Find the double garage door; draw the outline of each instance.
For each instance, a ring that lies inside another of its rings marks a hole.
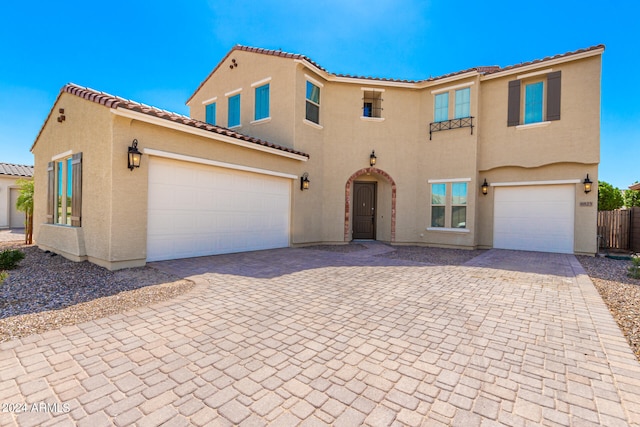
[[[494,248],[548,252],[569,253],[574,253],[574,233],[575,185],[534,185],[530,186],[495,187],[494,212]]]
[[[147,261],[153,261],[285,247],[289,246],[291,179],[245,171],[154,157],[150,157],[149,166],[149,186],[147,242]]]

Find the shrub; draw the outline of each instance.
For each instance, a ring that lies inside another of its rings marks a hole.
[[[22,251],[14,249],[12,250],[5,250],[0,253],[0,270],[8,270],[16,268],[18,263],[23,259],[24,259],[25,255]]]
[[[640,254],[636,254],[631,257],[632,264],[628,269],[628,276],[632,277],[633,278],[640,279]]]
[[[0,286],[8,276],[8,274],[4,271],[0,271]]]

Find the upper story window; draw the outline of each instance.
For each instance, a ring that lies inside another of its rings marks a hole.
[[[306,81],[306,119],[314,123],[319,124],[320,95],[320,87],[317,86],[309,81]]]
[[[434,122],[440,122],[448,120],[449,98],[449,94],[450,93],[446,92],[435,95],[434,120]]]
[[[81,226],[81,196],[82,174],[82,153],[77,153],[72,155],[64,155],[48,164],[48,187],[46,223],[74,226]]]
[[[212,102],[212,103],[206,105],[205,108],[205,114],[206,118],[205,119],[206,123],[213,124],[211,125],[216,125],[216,102]]]
[[[517,126],[523,124],[539,123],[545,121],[551,121],[560,120],[561,106],[561,71],[552,72],[546,70],[542,72],[537,72],[519,76],[517,80],[510,81],[508,85],[508,126]]]
[[[255,109],[254,120],[259,120],[264,119],[270,117],[270,84],[266,84],[255,88]]]
[[[524,118],[524,124],[541,122],[543,117],[543,94],[544,82],[536,82],[536,83],[525,84]]]
[[[362,117],[378,118],[382,118],[382,100],[383,102],[382,95],[383,90],[367,89],[363,89],[363,98]]]
[[[455,113],[454,117],[455,119],[470,117],[470,88],[466,88],[455,90]]]
[[[238,92],[238,94],[232,96],[228,98],[228,127],[230,128],[240,126],[241,122],[240,111],[240,106],[241,96]]]

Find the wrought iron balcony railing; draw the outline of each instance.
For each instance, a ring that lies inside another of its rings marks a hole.
[[[473,127],[474,129],[473,121],[474,117],[470,116],[470,117],[454,119],[438,122],[434,122],[430,123],[430,128],[429,132],[430,140],[432,139],[432,134],[435,132],[454,129],[469,127],[471,131],[471,135],[473,135]]]

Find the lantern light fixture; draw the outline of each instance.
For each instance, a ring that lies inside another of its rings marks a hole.
[[[589,178],[589,174],[587,174],[587,175],[583,182],[584,188],[584,192],[587,194],[592,191],[592,182]]]
[[[137,139],[133,139],[132,146],[128,147],[128,167],[132,172],[134,168],[139,168],[142,154],[137,147],[138,143]]]
[[[483,184],[481,186],[481,190],[483,195],[487,195],[488,193],[489,183],[488,185],[487,181],[485,177]]]
[[[377,158],[375,154],[375,150],[372,150],[371,154],[370,155],[370,166],[372,167],[376,165],[377,159]]]
[[[300,190],[302,191],[307,190],[309,189],[310,181],[308,178],[309,174],[306,172],[301,176],[300,181],[301,181],[300,186]]]

